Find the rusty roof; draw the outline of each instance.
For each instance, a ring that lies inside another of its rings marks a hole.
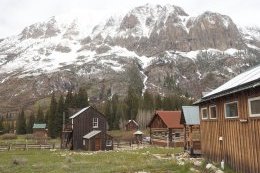
[[[163,121],[168,128],[183,128],[183,125],[180,124],[181,115],[181,111],[156,111],[155,114],[159,116]]]

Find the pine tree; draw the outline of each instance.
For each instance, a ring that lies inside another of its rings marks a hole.
[[[32,112],[27,123],[26,131],[28,135],[29,134],[33,133],[33,126],[35,121],[35,117],[33,112]]]
[[[50,105],[49,113],[48,122],[48,131],[49,135],[51,138],[55,138],[55,117],[57,113],[56,114],[57,110],[57,102],[55,98],[55,94],[53,92]]]
[[[38,108],[36,122],[39,123],[45,123],[45,120],[43,111],[40,105]]]
[[[17,134],[26,134],[26,121],[24,113],[24,112],[23,108],[22,110],[18,117],[17,122],[17,128],[16,131],[17,129]]]
[[[127,118],[130,119],[135,119],[137,115],[139,107],[139,97],[133,88],[130,86],[128,90],[128,94],[126,98],[125,102],[127,106]]]
[[[73,106],[73,97],[72,90],[69,90],[67,93],[67,94],[64,105],[65,119],[66,123],[68,121],[69,117],[69,108],[72,108]]]
[[[62,95],[61,95],[57,106],[57,110],[55,114],[54,125],[54,136],[56,137],[60,136],[62,128],[63,119],[64,105],[64,99]]]
[[[4,130],[4,126],[3,121],[4,121],[2,116],[0,119],[0,132],[3,132]]]
[[[79,108],[83,108],[89,105],[88,100],[88,95],[85,89],[84,88],[80,88],[78,93],[76,97],[76,107]]]
[[[159,110],[162,109],[162,100],[160,95],[158,94],[155,99],[155,110]]]

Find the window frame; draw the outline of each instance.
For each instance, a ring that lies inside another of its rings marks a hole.
[[[235,119],[239,118],[239,106],[238,101],[230,101],[232,102],[228,102],[224,103],[224,111],[225,119]],[[232,103],[236,103],[237,107],[237,116],[233,117],[228,117],[227,114],[226,110],[226,106],[230,104],[234,104]]]
[[[113,141],[111,139],[107,139],[109,140],[106,140],[106,146],[111,147],[113,145]]]
[[[248,98],[248,105],[249,117],[260,117],[260,113],[258,114],[252,114],[251,105],[251,101],[260,100],[260,96],[256,97]]]
[[[216,105],[213,105],[209,106],[209,118],[213,120],[216,120],[217,118],[217,106]],[[215,107],[216,113],[216,117],[214,118],[212,118],[211,112],[211,108],[212,108]]]
[[[98,121],[98,118],[97,117],[93,117],[92,124],[93,129],[94,128],[98,128],[98,123],[99,125]],[[95,122],[95,120],[96,120],[96,121]]]
[[[203,120],[207,120],[209,117],[208,107],[202,107],[201,110],[201,119]],[[203,110],[206,110],[207,112],[207,117],[204,118],[203,115]]]

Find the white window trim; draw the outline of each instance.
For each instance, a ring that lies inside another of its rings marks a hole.
[[[249,117],[260,117],[260,114],[252,114],[251,109],[251,101],[258,100],[260,100],[260,95],[259,97],[255,97],[251,98],[248,99],[248,105],[249,109],[248,107],[249,115]]]
[[[201,107],[201,116],[202,120],[204,120],[208,119],[209,113],[208,112],[208,108],[207,107],[203,107],[202,109]],[[203,115],[203,110],[207,110],[207,117],[204,118]]]
[[[234,101],[230,102],[226,102],[224,105],[224,110],[225,118],[228,119],[234,119],[239,118],[239,109],[238,101]],[[231,104],[232,104],[235,103],[237,104],[237,113],[238,115],[235,117],[227,117],[226,112],[226,105]]]
[[[112,140],[106,140],[106,146],[112,146],[113,143]],[[112,143],[108,144],[108,142],[109,141]]]
[[[217,119],[217,106],[216,105],[212,105],[210,106],[209,107],[209,115],[210,119],[214,119],[213,120]],[[212,108],[215,107],[216,109],[216,118],[212,118],[211,113],[211,108]]]
[[[98,118],[93,118],[92,124],[93,126],[93,128],[98,128]],[[96,119],[97,120],[96,123],[96,125],[94,125],[94,120]]]

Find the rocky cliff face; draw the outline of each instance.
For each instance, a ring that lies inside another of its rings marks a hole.
[[[148,5],[135,8],[122,17],[112,17],[103,23],[94,27],[91,34],[84,34],[80,23],[73,19],[65,22],[58,17],[53,17],[49,20],[26,27],[19,35],[6,38],[0,41],[0,107],[7,107],[14,108],[31,105],[36,101],[48,97],[53,91],[63,93],[72,88],[76,90],[80,85],[87,86],[92,102],[103,100],[115,92],[122,96],[126,93],[129,80],[129,67],[136,66],[143,81],[143,88],[155,93],[168,94],[176,92],[181,93],[187,93],[194,97],[198,97],[202,91],[213,89],[225,81],[250,67],[260,63],[260,41],[259,28],[238,29],[230,17],[216,13],[207,12],[195,17],[191,17],[182,8],[171,5],[162,6],[158,5],[154,6]]]

